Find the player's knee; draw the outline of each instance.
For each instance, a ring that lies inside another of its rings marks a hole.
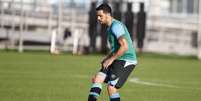
[[[113,95],[111,94],[118,92],[118,89],[114,86],[109,85],[108,84],[107,89],[109,93],[109,95]]]
[[[114,86],[108,85],[107,88],[109,91],[115,90],[116,88]]]
[[[106,77],[106,74],[105,74],[101,72],[97,73],[92,79],[92,82],[95,83],[103,83]]]
[[[96,75],[93,79],[93,83],[103,83],[104,81],[101,77],[97,76]]]

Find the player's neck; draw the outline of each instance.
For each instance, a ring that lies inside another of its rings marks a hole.
[[[113,17],[110,16],[108,19],[108,21],[107,25],[110,26],[111,26],[113,18]]]

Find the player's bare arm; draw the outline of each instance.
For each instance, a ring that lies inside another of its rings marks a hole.
[[[109,56],[111,57],[107,58],[104,62],[103,60],[103,64],[102,64],[104,68],[108,68],[108,66],[110,66],[114,60],[121,56],[128,50],[128,46],[127,42],[123,36],[121,36],[120,38],[119,36],[118,42],[120,45],[120,47],[117,52]]]
[[[111,53],[110,53],[105,57],[101,60],[101,64],[103,68],[103,63],[113,55],[112,51]]]

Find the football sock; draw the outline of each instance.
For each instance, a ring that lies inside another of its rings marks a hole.
[[[110,101],[120,101],[120,97],[119,93],[115,93],[110,96]]]
[[[93,83],[92,85],[88,99],[88,101],[97,101],[97,99],[101,92],[102,88],[102,84],[98,83]]]

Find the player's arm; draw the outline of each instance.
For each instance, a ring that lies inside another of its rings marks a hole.
[[[128,45],[126,39],[122,36],[120,36],[118,40],[118,42],[120,45],[120,47],[117,52],[113,54],[111,58],[113,58],[113,60],[114,60],[123,55],[128,49]]]
[[[128,49],[128,45],[126,39],[122,36],[121,35],[118,39],[118,43],[120,44],[120,47],[116,53],[112,54],[111,55],[109,58],[104,61],[103,62],[103,67],[106,68],[111,65],[113,61],[117,59],[119,57],[123,55]]]
[[[112,52],[110,53],[105,57],[102,59],[101,64],[104,65],[102,64],[114,54]]]

